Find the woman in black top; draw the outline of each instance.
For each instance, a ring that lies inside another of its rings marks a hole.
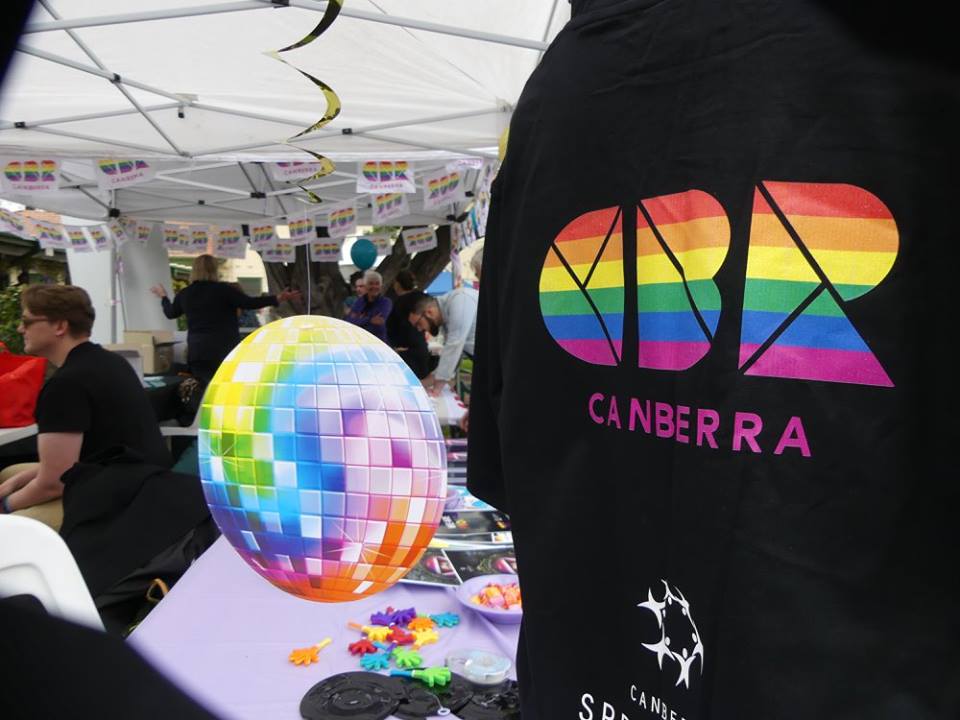
[[[151,292],[161,299],[165,316],[172,319],[186,314],[188,331],[188,363],[191,373],[203,383],[208,383],[225,357],[238,343],[240,339],[237,309],[256,309],[275,305],[300,295],[295,291],[284,291],[275,296],[269,295],[253,298],[225,282],[218,281],[216,258],[210,255],[200,255],[193,263],[190,285],[177,293],[172,302],[168,298],[164,287],[160,285],[152,287]]]

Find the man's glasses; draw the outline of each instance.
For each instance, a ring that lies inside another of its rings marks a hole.
[[[49,318],[42,316],[33,317],[21,316],[20,321],[23,327],[26,328],[30,327],[34,323],[42,321],[48,321]]]

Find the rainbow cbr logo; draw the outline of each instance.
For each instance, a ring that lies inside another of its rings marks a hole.
[[[57,161],[53,160],[11,160],[4,168],[4,176],[10,182],[18,183],[22,182],[27,183],[51,183],[56,182]]]
[[[368,161],[363,164],[361,171],[364,178],[371,183],[384,183],[400,181],[410,182],[409,171],[409,164],[405,161]]]
[[[349,207],[331,211],[329,215],[329,224],[331,228],[343,228],[355,223],[356,219],[356,211],[354,207]]]
[[[226,245],[234,245],[239,243],[241,235],[238,229],[233,228],[220,229],[218,237],[220,243]]]
[[[727,214],[716,199],[699,189],[640,201],[636,206],[616,206],[584,213],[565,225],[550,245],[540,274],[539,293],[541,313],[549,335],[569,354],[589,364],[615,366],[627,364],[642,368],[677,371],[688,369],[704,357],[715,342],[723,298],[714,278],[725,260],[731,240]],[[853,185],[763,181],[755,189],[746,264],[738,368],[745,375],[892,387],[894,383],[850,320],[846,305],[864,297],[888,275],[897,257],[900,236],[889,209],[872,193]]]

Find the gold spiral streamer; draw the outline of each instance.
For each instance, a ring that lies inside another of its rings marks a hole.
[[[326,111],[320,119],[302,131],[286,139],[286,143],[323,127],[339,115],[342,107],[339,97],[331,87],[317,78],[298,68],[280,57],[280,53],[302,47],[314,41],[330,27],[341,11],[344,0],[328,0],[324,14],[315,28],[300,40],[295,43],[275,51],[264,53],[269,56],[291,67],[305,77],[322,92],[327,103]],[[302,181],[304,184],[332,173],[336,166],[330,159],[310,150],[297,148],[301,151],[313,156],[320,166],[316,173]],[[322,199],[299,183],[298,187],[305,192],[311,203],[321,203]]]

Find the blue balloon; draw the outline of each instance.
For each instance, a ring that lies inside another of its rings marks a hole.
[[[351,258],[353,262],[359,270],[366,270],[372,267],[377,257],[377,250],[375,245],[369,240],[365,238],[359,238],[353,245],[351,249]]]

